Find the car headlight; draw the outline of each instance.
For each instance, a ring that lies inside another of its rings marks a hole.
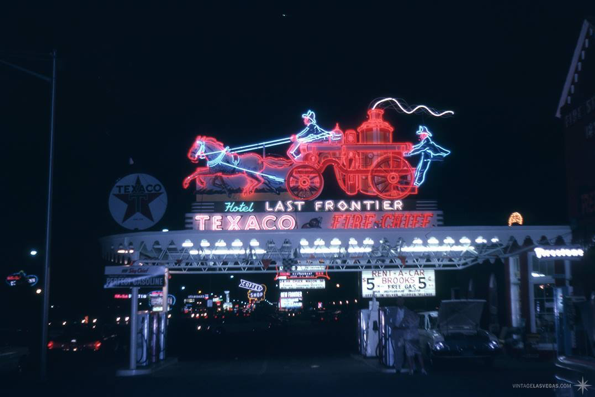
[[[498,342],[494,340],[493,340],[489,342],[488,345],[489,348],[494,350],[499,348],[500,347]]]
[[[433,350],[438,350],[436,351],[444,350],[446,347],[443,342],[436,342],[435,344],[434,342]]]

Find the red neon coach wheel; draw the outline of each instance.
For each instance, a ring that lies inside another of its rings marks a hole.
[[[293,198],[301,200],[311,200],[316,198],[321,192],[323,188],[323,179],[321,173],[315,168],[309,165],[297,165],[290,170],[287,175],[286,184],[287,190]]]
[[[380,197],[384,199],[399,199],[407,196],[413,187],[414,179],[414,171],[406,160],[397,154],[390,154],[382,157],[373,165],[370,174],[370,182],[374,191]]]

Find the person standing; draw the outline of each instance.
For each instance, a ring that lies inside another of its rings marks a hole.
[[[400,297],[397,300],[397,307],[395,325],[393,328],[393,332],[395,344],[395,354],[402,350],[398,347],[404,346],[405,354],[409,369],[409,373],[413,374],[415,365],[413,360],[417,358],[421,373],[427,376],[419,344],[419,333],[418,329],[419,323],[419,318],[418,314],[405,307],[404,298]],[[401,369],[397,367],[397,372]],[[394,361],[397,362],[396,356]]]

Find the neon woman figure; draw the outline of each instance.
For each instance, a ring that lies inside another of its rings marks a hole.
[[[450,154],[450,151],[441,147],[433,142],[431,133],[426,126],[420,126],[416,132],[419,137],[420,143],[414,145],[411,151],[403,154],[407,157],[419,154],[422,156],[421,157],[415,172],[415,180],[414,185],[418,186],[422,185],[424,181],[431,162],[434,161],[434,157],[445,157]]]
[[[330,141],[336,141],[341,139],[342,135],[334,131],[327,131],[319,127],[316,122],[315,112],[308,110],[306,114],[302,114],[303,121],[306,126],[307,127],[296,135],[292,136],[292,140],[293,142],[287,153],[290,158],[294,160],[300,160],[301,154],[300,147],[303,143],[318,142],[326,140],[330,137]]]

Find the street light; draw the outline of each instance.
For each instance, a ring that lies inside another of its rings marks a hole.
[[[50,55],[52,62],[52,76],[50,77],[34,72],[6,61],[0,59],[0,63],[38,78],[51,84],[51,104],[50,129],[48,179],[47,204],[46,225],[46,233],[44,257],[43,286],[43,300],[40,363],[40,377],[43,382],[46,378],[47,374],[47,353],[48,331],[49,303],[50,281],[50,253],[51,231],[52,200],[53,186],[53,166],[54,144],[54,128],[55,106],[56,82],[56,65],[57,53],[55,49]]]
[[[31,250],[30,253],[31,256],[36,256],[38,252],[37,250]]]

